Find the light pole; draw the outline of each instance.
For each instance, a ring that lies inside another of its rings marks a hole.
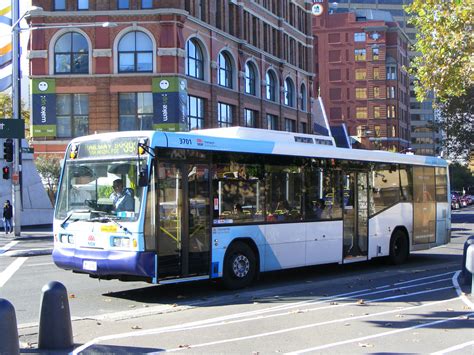
[[[20,17],[19,14],[19,1],[12,1],[12,25],[11,29],[12,39],[12,53],[13,57],[12,64],[12,110],[14,119],[21,119],[21,67],[20,62],[21,58],[20,43],[20,31],[60,28],[97,27],[112,28],[119,25],[113,22],[63,24],[40,26],[34,26],[26,28],[21,28],[20,25],[21,20],[29,16],[34,12],[42,12],[43,8],[37,6],[33,6]],[[12,200],[13,210],[14,234],[17,238],[21,233],[21,214],[22,208],[20,179],[19,178],[22,169],[20,157],[21,143],[21,138],[14,140],[12,186]]]
[[[13,119],[21,119],[21,93],[20,70],[20,45],[19,30],[18,26],[20,22],[25,16],[29,14],[31,10],[27,11],[20,18],[19,13],[19,1],[12,1],[12,52],[13,56],[12,61],[12,105]],[[14,139],[13,160],[12,189],[12,198],[14,234],[17,238],[21,233],[21,196],[19,176],[21,169],[20,158],[21,138]]]

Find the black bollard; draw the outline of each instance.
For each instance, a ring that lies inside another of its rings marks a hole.
[[[474,244],[474,236],[470,236],[465,242],[464,244],[463,253],[461,278],[461,282],[463,285],[467,285],[471,284],[472,276],[472,275],[466,268],[466,255],[468,247],[472,244]]]
[[[74,344],[73,339],[72,328],[67,291],[64,285],[57,281],[53,281],[42,287],[42,298],[40,308],[40,317],[39,326],[38,349],[55,350],[65,350],[72,349]]]
[[[18,334],[16,317],[15,310],[13,306],[8,300],[0,298],[0,354],[19,354],[19,339]]]

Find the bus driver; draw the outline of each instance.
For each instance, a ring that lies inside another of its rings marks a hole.
[[[118,212],[121,211],[134,211],[134,203],[133,194],[132,190],[128,188],[126,189],[123,188],[123,183],[121,179],[116,179],[113,183],[113,191],[109,198],[113,201],[114,210]]]

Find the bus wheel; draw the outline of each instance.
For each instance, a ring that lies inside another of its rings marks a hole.
[[[236,289],[243,288],[251,284],[256,274],[256,257],[252,249],[246,243],[237,241],[238,242],[232,243],[226,254],[224,262],[223,281],[224,286],[228,289]]]
[[[409,246],[408,239],[405,233],[401,230],[396,230],[392,235],[390,242],[390,247],[389,262],[394,265],[398,265],[403,263],[407,260],[409,253]]]

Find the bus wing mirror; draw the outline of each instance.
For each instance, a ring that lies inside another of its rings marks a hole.
[[[146,187],[148,184],[148,168],[146,165],[142,167],[139,173],[139,176],[138,183],[140,187]]]

